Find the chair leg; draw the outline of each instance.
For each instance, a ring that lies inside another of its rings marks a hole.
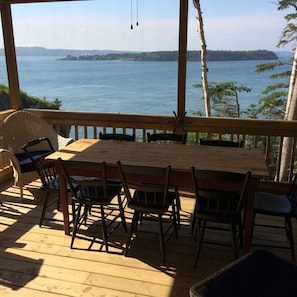
[[[108,252],[108,239],[106,223],[104,210],[104,206],[102,205],[100,205],[101,214],[102,230],[103,241],[105,245],[106,249],[106,252]]]
[[[159,234],[160,246],[161,252],[163,259],[164,262],[166,262],[165,248],[164,239],[164,234],[162,220],[162,215],[159,214],[158,216],[159,228]]]
[[[75,223],[76,215],[76,204],[73,200],[72,202],[72,206],[71,204],[72,208],[72,223],[74,224]]]
[[[195,269],[197,266],[198,261],[201,251],[202,243],[204,236],[206,225],[206,220],[202,220],[201,223],[201,227],[199,229],[199,234],[197,246],[195,254],[194,265]]]
[[[234,253],[234,256],[236,260],[238,257],[237,245],[236,240],[237,242],[236,237],[237,239],[236,232],[236,228],[237,226],[235,222],[231,222],[230,224],[232,236],[232,245]]]
[[[176,201],[176,213],[178,228],[180,228],[180,215],[181,205],[179,192],[177,187],[175,187]]]
[[[178,216],[176,212],[176,209],[175,208],[179,206],[176,206],[174,202],[172,204],[172,215],[173,225],[176,239],[178,236],[178,223],[179,219],[176,217]]]
[[[191,233],[193,236],[194,232],[196,225],[197,221],[196,217],[197,201],[198,200],[196,200],[194,209],[192,218],[191,229]]]
[[[118,202],[119,208],[121,219],[122,225],[125,231],[127,231],[127,228],[126,223],[124,210],[122,202],[122,199],[120,194],[118,194]]]
[[[239,255],[239,251],[242,249],[243,245],[243,224],[241,220],[238,223],[239,232],[238,237],[238,244],[237,242],[238,253]]]
[[[49,194],[49,192],[46,192],[46,196],[44,201],[42,210],[40,219],[39,223],[39,227],[41,227],[45,216],[46,209],[47,209]]]
[[[197,233],[200,233],[201,231],[201,224],[202,220],[197,218],[195,218],[194,231],[192,233],[194,236],[194,240],[196,243],[197,239]]]
[[[23,186],[21,185],[19,186],[20,190],[20,198],[23,199]]]
[[[84,210],[83,219],[83,223],[86,224],[87,222],[88,214],[91,214],[92,208],[91,210],[91,206],[87,205],[85,205]]]
[[[290,245],[291,253],[292,260],[295,261],[295,255],[294,240],[293,231],[292,227],[291,218],[285,218],[285,221],[287,233]]]
[[[134,230],[138,229],[137,228],[137,226],[139,219],[139,211],[135,210],[133,216],[129,232],[128,237],[126,244],[126,246],[124,254],[126,257],[128,249],[130,248],[132,237]]]
[[[77,209],[77,214],[75,214],[74,224],[73,229],[71,242],[70,247],[72,250],[74,241],[77,231],[78,231],[79,222],[80,218],[81,208],[82,207],[80,203]]]

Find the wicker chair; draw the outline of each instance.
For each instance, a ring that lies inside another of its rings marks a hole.
[[[0,156],[3,162],[10,162],[13,168],[14,184],[19,186],[20,190],[20,197],[23,198],[23,187],[36,178],[38,178],[38,175],[32,162],[28,155],[23,151],[22,146],[32,140],[38,138],[45,137],[49,138],[54,150],[61,149],[72,141],[72,139],[63,137],[57,134],[55,130],[45,121],[34,114],[30,112],[21,110],[23,111],[17,111],[8,116],[3,122],[0,128],[1,143]],[[48,147],[41,147],[33,154],[36,159],[43,155],[48,153]]]

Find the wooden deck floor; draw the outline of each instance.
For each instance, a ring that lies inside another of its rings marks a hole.
[[[134,296],[179,297],[188,296],[188,291],[191,285],[211,274],[233,260],[231,247],[205,244],[196,270],[192,268],[193,258],[194,242],[190,234],[190,217],[194,201],[190,198],[182,198],[182,225],[177,239],[172,237],[166,248],[167,260],[166,264],[162,263],[158,242],[158,238],[150,235],[139,235],[135,241],[127,257],[123,256],[123,246],[127,235],[120,227],[110,238],[112,246],[111,252],[100,251],[100,243],[95,243],[88,251],[89,241],[78,238],[75,242],[75,249],[70,249],[70,237],[64,235],[61,218],[61,213],[55,211],[54,216],[57,220],[49,222],[47,227],[39,228],[38,224],[42,199],[42,193],[38,189],[39,183],[34,181],[25,192],[24,199],[20,201],[18,188],[11,187],[4,190],[0,195],[0,200],[3,204],[0,208],[0,295],[7,297],[32,297],[36,296],[40,297],[67,296],[75,297],[82,296],[87,297],[110,296],[130,297]],[[255,240],[262,241],[263,239],[281,241],[285,235],[280,231],[261,234],[255,231]],[[271,249],[269,250],[285,259],[290,260],[290,254],[288,250]],[[99,227],[95,224],[90,226],[88,231],[96,230],[101,238]],[[293,227],[296,231],[296,220]],[[252,249],[259,248],[253,245]]]

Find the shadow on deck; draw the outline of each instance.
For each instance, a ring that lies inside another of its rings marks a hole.
[[[70,237],[64,235],[62,220],[62,214],[56,211],[47,213],[47,217],[53,217],[54,221],[45,221],[46,226],[39,229],[38,225],[42,201],[42,192],[38,190],[39,182],[33,182],[25,192],[24,200],[19,199],[19,188],[9,187],[0,194],[0,200],[3,204],[0,208],[0,226],[1,230],[0,241],[0,292],[1,296],[80,296],[138,296],[179,297],[188,296],[189,288],[198,281],[213,273],[233,260],[232,248],[228,246],[204,244],[197,269],[193,269],[193,260],[195,244],[190,231],[191,214],[195,201],[191,198],[182,197],[182,223],[178,238],[172,237],[166,247],[167,262],[163,264],[157,236],[141,233],[134,240],[126,258],[123,253],[127,235],[120,226],[110,238],[111,252],[107,253],[102,249],[101,230],[95,214],[90,218],[88,226],[82,230],[82,234],[75,240],[74,249],[70,249]],[[264,239],[270,242],[284,240],[284,234],[274,232],[262,234],[255,232],[255,242],[261,243]],[[290,260],[290,250],[268,249],[284,259]],[[219,235],[210,231],[208,238],[226,242],[229,235]],[[93,234],[97,239],[90,247],[92,237],[86,235]],[[128,224],[131,215],[127,209]],[[155,228],[151,223],[149,229]],[[251,249],[258,249],[255,245]]]

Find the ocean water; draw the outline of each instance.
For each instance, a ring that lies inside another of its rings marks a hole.
[[[173,110],[177,110],[177,75],[178,67],[177,62],[142,62],[120,61],[62,61],[54,57],[33,57],[21,56],[17,58],[20,86],[21,90],[26,92],[30,95],[45,98],[50,101],[59,98],[62,102],[61,109],[67,110],[101,112],[145,114],[172,115]],[[278,82],[269,78],[272,72],[259,74],[255,73],[256,65],[271,61],[226,61],[222,62],[208,62],[208,82],[234,81],[239,85],[245,85],[253,90],[249,93],[239,93],[239,99],[242,110],[251,104],[257,102],[266,86]],[[201,83],[200,62],[188,62],[187,67],[186,110],[189,116],[195,111],[204,109],[201,90],[192,86],[196,83]],[[7,78],[4,57],[0,57],[0,83],[7,84]]]

